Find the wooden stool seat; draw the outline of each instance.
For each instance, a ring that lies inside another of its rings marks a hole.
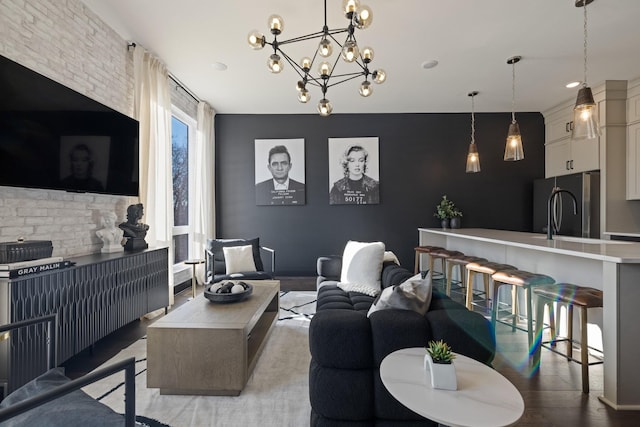
[[[431,281],[434,277],[435,261],[440,260],[441,264],[441,268],[442,274],[445,279],[447,283],[449,283],[449,279],[446,273],[446,260],[454,256],[460,256],[465,254],[459,251],[448,250],[444,248],[440,248],[438,249],[434,249],[429,252],[429,269],[431,273]],[[450,296],[450,288],[445,288],[449,291],[445,290],[446,294]]]
[[[420,272],[419,268],[420,264],[420,255],[423,254],[429,254],[433,251],[442,250],[446,249],[445,248],[437,246],[431,246],[425,245],[427,246],[418,246],[414,248],[415,252],[415,259],[414,274],[416,274]]]
[[[473,256],[469,256],[462,254],[452,255],[445,259],[447,268],[447,273],[446,294],[450,295],[451,291],[451,287],[453,274],[453,268],[457,266],[459,269],[459,275],[461,286],[466,287],[466,283],[465,276],[466,268],[462,268],[472,262],[488,262],[488,260],[484,258]]]
[[[470,262],[465,265],[467,272],[466,299],[466,305],[469,310],[472,310],[473,300],[473,280],[476,274],[482,274],[483,278],[485,298],[488,301],[490,293],[490,283],[492,275],[499,271],[508,270],[514,270],[517,268],[511,265],[498,263],[484,259]]]
[[[597,308],[603,306],[603,292],[597,289],[568,283],[558,283],[552,285],[540,286],[533,289],[536,299],[536,343],[533,360],[534,364],[538,365],[540,361],[541,346],[547,342],[542,343],[542,326],[544,315],[544,307],[548,306],[551,335],[551,343],[554,344],[559,341],[568,341],[566,357],[568,361],[576,361],[581,363],[582,377],[582,393],[589,393],[589,385],[588,366],[602,362],[588,363],[587,308]],[[567,339],[558,341],[555,326],[553,302],[567,305]],[[579,362],[573,358],[573,306],[578,306],[580,310],[581,358]]]
[[[503,285],[512,285],[512,329],[515,330],[517,319],[519,315],[518,298],[517,287],[525,288],[527,316],[527,331],[529,348],[533,349],[533,337],[534,333],[533,324],[532,299],[531,292],[533,287],[544,285],[554,284],[555,280],[551,277],[546,275],[534,273],[522,270],[507,270],[495,272],[492,276],[494,283],[492,312],[491,321],[494,328],[497,320],[498,296],[499,288]]]

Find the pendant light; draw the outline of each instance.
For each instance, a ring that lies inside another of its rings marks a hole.
[[[480,92],[474,91],[467,94],[471,97],[472,102],[471,121],[471,141],[469,146],[466,164],[466,173],[475,173],[480,172],[480,162],[479,155],[475,141],[475,126],[474,103],[474,97]]]
[[[524,154],[521,136],[519,126],[515,118],[515,64],[521,60],[521,56],[514,56],[506,60],[508,64],[512,65],[512,120],[508,132],[504,155],[504,161],[516,161],[524,159]]]
[[[573,131],[572,136],[573,139],[591,139],[598,138],[600,134],[598,119],[597,103],[595,103],[591,88],[587,84],[587,5],[594,0],[576,0],[575,7],[583,7],[584,15],[584,78],[582,86],[579,91],[574,109]]]

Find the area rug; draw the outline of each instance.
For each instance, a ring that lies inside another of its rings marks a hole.
[[[107,362],[103,366],[131,356],[136,357],[136,414],[172,427],[237,426],[299,426],[308,425],[310,421],[310,408],[308,386],[308,372],[310,357],[308,342],[308,326],[315,310],[316,292],[304,291],[281,292],[279,318],[269,337],[246,387],[239,396],[184,396],[160,395],[158,389],[146,388],[146,338],[140,339]],[[124,398],[123,375],[118,374],[83,389],[87,393],[120,413],[124,412]],[[215,364],[215,354],[201,356],[209,359]]]

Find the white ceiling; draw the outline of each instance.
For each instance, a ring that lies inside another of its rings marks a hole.
[[[372,9],[374,18],[370,29],[355,31],[359,46],[372,46],[376,54],[371,69],[382,68],[387,72],[387,82],[374,86],[374,95],[363,99],[358,93],[359,79],[330,88],[327,95],[334,107],[334,113],[382,113],[469,112],[472,105],[467,93],[476,89],[475,107],[478,112],[511,111],[512,68],[505,62],[509,57],[520,54],[523,58],[516,66],[516,111],[541,111],[574,97],[578,90],[564,88],[567,82],[583,79],[583,9],[575,7],[573,0],[360,0]],[[255,29],[268,34],[267,17],[275,12],[283,17],[285,25],[281,40],[322,30],[323,2],[319,0],[180,0],[82,0],[127,41],[133,41],[153,52],[164,61],[172,74],[200,98],[210,103],[218,113],[264,114],[269,113],[296,114],[313,113],[321,94],[318,88],[311,88],[312,101],[305,105],[297,102],[295,84],[299,77],[287,63],[282,73],[273,76],[266,68],[270,47],[257,51],[252,50],[246,41],[249,31]],[[640,76],[640,0],[596,0],[588,7],[588,83],[593,87],[607,80],[632,80]],[[329,28],[346,27],[339,0],[327,0]],[[285,51],[296,60],[313,54],[317,41],[292,44]],[[429,71],[420,67],[423,61],[436,59],[440,64]],[[212,65],[220,61],[228,66],[227,71],[218,71]]]

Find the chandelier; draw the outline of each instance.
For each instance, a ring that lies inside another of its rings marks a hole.
[[[268,42],[263,34],[256,30],[249,33],[248,40],[250,46],[255,50],[262,49],[265,45],[269,45],[274,49],[268,60],[268,69],[273,73],[281,73],[284,64],[283,59],[296,71],[300,78],[296,86],[298,100],[302,103],[307,103],[311,98],[308,88],[313,85],[321,89],[322,99],[318,102],[317,109],[321,116],[327,116],[331,114],[333,108],[326,96],[328,88],[358,78],[365,78],[360,84],[359,91],[360,95],[364,97],[370,96],[373,90],[369,77],[374,82],[380,84],[386,80],[386,72],[381,69],[370,71],[369,66],[374,56],[374,50],[369,47],[360,48],[357,43],[355,35],[355,29],[365,29],[369,27],[373,17],[371,9],[367,6],[360,4],[359,0],[342,0],[342,6],[349,25],[345,28],[330,29],[327,24],[327,8],[325,0],[324,5],[324,25],[321,31],[285,40],[278,40],[278,36],[284,31],[284,21],[280,15],[271,15],[268,19],[268,25],[274,41]],[[282,50],[285,45],[315,39],[320,39],[317,48],[312,57],[303,57],[300,62],[296,62]],[[340,74],[334,72],[340,59],[348,63],[357,65],[357,71]],[[330,58],[333,52],[333,44],[339,46],[341,52],[334,60]],[[341,44],[335,36],[346,33],[346,39]],[[312,71],[316,67],[317,75]]]

